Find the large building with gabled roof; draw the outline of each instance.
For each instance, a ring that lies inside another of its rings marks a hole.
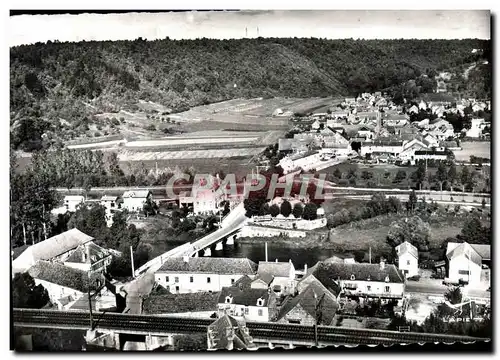
[[[74,228],[67,231],[40,242],[29,247],[14,260],[12,264],[13,273],[20,272],[25,272],[39,260],[52,261],[59,260],[64,261],[66,257],[70,256],[72,251],[83,245],[84,245],[95,239],[75,228]]]
[[[219,292],[223,287],[232,285],[242,277],[246,275],[253,277],[256,273],[257,265],[247,258],[228,258],[200,257],[194,258],[186,256],[182,257],[173,257],[166,260],[160,268],[155,272],[155,281],[172,293],[211,292]]]

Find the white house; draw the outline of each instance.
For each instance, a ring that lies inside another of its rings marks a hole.
[[[414,164],[415,160],[415,151],[422,150],[427,150],[428,148],[427,144],[417,139],[412,140],[404,143],[402,152],[398,156],[400,160],[404,163],[409,162],[413,164]]]
[[[481,286],[481,283],[487,283],[486,288],[489,284],[490,278],[488,269],[491,259],[490,245],[479,245],[473,244],[448,242],[447,247],[446,255],[448,262],[448,277],[450,282],[457,283],[461,281],[467,283],[471,286],[476,287]]]
[[[413,245],[406,241],[399,245],[395,249],[398,256],[398,268],[402,271],[406,278],[418,275],[419,274],[418,261],[418,249]]]
[[[105,216],[107,224],[108,227],[112,225],[113,221],[113,217],[116,211],[120,211],[121,209],[121,203],[119,203],[119,198],[120,197],[116,196],[105,195],[101,197],[100,204],[101,206],[105,207],[106,211],[105,212]]]
[[[484,129],[488,124],[486,123],[484,119],[476,118],[471,120],[471,128],[466,131],[466,136],[469,137],[478,138],[481,136]]]
[[[123,197],[123,203],[122,207],[130,212],[138,212],[142,211],[145,203],[152,198],[152,193],[148,190],[132,190],[124,192]]]
[[[419,112],[419,107],[415,105],[411,106],[408,110],[408,113],[413,114],[418,114]]]
[[[454,137],[454,129],[452,125],[447,121],[443,119],[436,119],[431,122],[430,121],[429,127],[430,129],[429,134],[433,135],[436,139],[441,140],[445,140],[451,137]]]
[[[392,155],[397,156],[403,151],[403,141],[380,140],[376,140],[372,142],[363,142],[361,148],[360,152],[361,156],[365,156],[366,154],[370,154],[374,153],[379,154],[388,154]]]
[[[263,289],[259,288],[251,288],[249,285],[250,278],[245,277],[232,286],[228,287],[223,287],[220,293],[218,303],[218,312],[220,317],[226,314],[236,317],[239,317],[246,321],[250,321],[265,322],[270,321],[274,318],[276,309],[276,296],[273,292],[269,292],[267,288]]]
[[[311,129],[316,130],[320,129],[321,122],[320,124],[319,120],[315,120],[311,126]]]
[[[287,262],[264,262],[260,261],[258,267],[257,276],[264,279],[268,279],[272,277],[273,279],[269,285],[275,294],[280,295],[284,295],[293,294],[295,291],[295,269],[291,261]]]
[[[357,133],[357,137],[363,138],[368,140],[370,139],[374,139],[375,135],[375,133],[372,128],[365,126],[361,126],[363,127],[360,127]]]
[[[246,258],[213,258],[209,257],[205,258],[184,256],[167,259],[160,268],[155,272],[155,281],[172,293],[211,292],[218,292],[224,287],[231,286],[238,280],[245,275],[254,276],[258,266],[253,262]]]
[[[85,197],[80,195],[68,195],[64,197],[64,205],[68,211],[73,212],[75,212],[77,208],[79,205],[84,203],[85,201]]]
[[[118,200],[119,198],[120,197],[116,196],[105,195],[101,197],[100,201],[100,205],[104,206],[106,209],[108,211],[119,208]]]
[[[90,242],[95,239],[75,228],[73,228],[65,232],[33,245],[29,247],[15,259],[12,264],[13,273],[20,272],[25,272],[39,260],[54,261],[61,261],[71,255],[71,252],[81,246]]]
[[[439,140],[433,135],[429,133],[425,133],[424,136],[423,140],[427,143],[429,147],[435,147],[439,146]]]
[[[386,264],[382,260],[380,264],[333,262],[327,263],[323,262],[315,265],[310,273],[319,279],[327,277],[342,289],[342,296],[353,298],[370,298],[381,299],[384,301],[393,299],[402,302],[405,291],[405,276],[392,264]]]

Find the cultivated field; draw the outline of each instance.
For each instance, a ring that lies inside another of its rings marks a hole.
[[[220,158],[251,157],[257,155],[262,152],[265,148],[240,148],[236,149],[222,149],[200,150],[167,151],[151,151],[135,152],[126,150],[119,153],[118,157],[120,161],[137,161],[160,160],[174,160],[178,159],[182,160],[187,159],[207,159]]]
[[[491,159],[491,142],[461,142],[460,146],[461,146],[462,150],[453,151],[454,154],[457,161],[463,161],[467,162],[470,161],[470,155]]]

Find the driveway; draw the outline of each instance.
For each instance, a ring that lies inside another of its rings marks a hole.
[[[419,293],[432,294],[443,295],[449,290],[448,286],[442,284],[442,280],[438,279],[422,278],[418,281],[414,281],[408,280],[405,288],[406,292],[411,293]]]

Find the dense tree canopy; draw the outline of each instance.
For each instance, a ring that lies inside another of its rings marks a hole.
[[[482,40],[342,40],[283,38],[260,38],[256,39],[224,40],[200,39],[196,40],[116,41],[68,43],[51,42],[10,48],[11,136],[14,147],[30,151],[57,144],[56,135],[64,139],[71,139],[76,133],[88,130],[96,113],[133,109],[140,100],[157,102],[176,111],[184,110],[191,106],[235,98],[279,96],[302,97],[341,95],[354,95],[367,91],[387,91],[401,101],[435,88],[434,76],[439,71],[460,69],[465,65],[490,57],[490,42]],[[461,88],[471,96],[479,98],[489,97],[491,92],[491,65],[481,65],[474,68],[469,74],[469,80],[462,80]],[[486,50],[476,54],[470,53],[474,47]],[[69,124],[61,126],[61,119],[66,120]]]
[[[41,284],[36,286],[34,279],[27,273],[16,273],[12,282],[12,306],[15,308],[34,308],[39,309],[46,305],[49,301],[49,296],[47,291]]]
[[[421,251],[428,251],[428,248],[430,236],[430,225],[417,216],[413,216],[413,217],[401,219],[392,223],[387,236],[388,241],[392,248],[406,241],[407,241],[417,247]]]

